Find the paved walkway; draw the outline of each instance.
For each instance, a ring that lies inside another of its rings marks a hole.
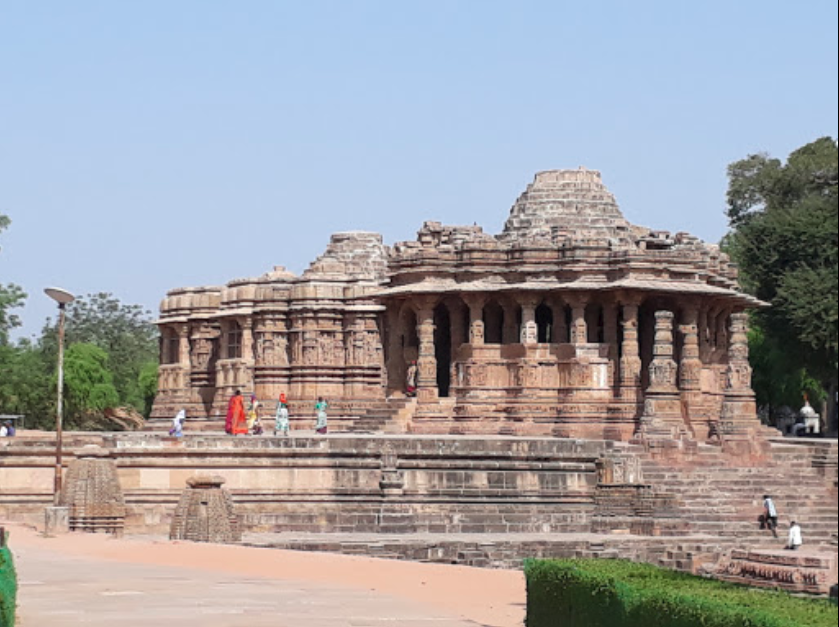
[[[23,527],[12,527],[11,546],[15,555],[19,576],[19,627],[143,627],[172,624],[182,627],[515,627],[522,626],[524,595],[521,573],[353,557],[138,539],[116,540],[107,537],[75,534],[57,538],[43,538]]]

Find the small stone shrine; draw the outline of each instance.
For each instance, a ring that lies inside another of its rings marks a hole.
[[[81,449],[76,458],[69,466],[60,496],[59,505],[68,508],[70,531],[97,532],[111,533],[120,536],[124,533],[126,509],[115,462],[108,451],[96,445],[86,445]]]
[[[183,491],[173,517],[170,532],[170,539],[218,543],[236,543],[241,541],[241,530],[230,494],[221,487],[225,482],[225,478],[219,476],[197,475],[187,480],[187,488]]]

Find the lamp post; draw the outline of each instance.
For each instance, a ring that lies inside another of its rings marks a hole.
[[[65,311],[66,305],[75,299],[74,295],[62,289],[53,287],[44,289],[47,296],[56,301],[59,309],[58,328],[58,372],[57,395],[56,426],[56,441],[54,491],[54,504],[58,506],[62,485],[62,445],[63,423],[63,375]]]

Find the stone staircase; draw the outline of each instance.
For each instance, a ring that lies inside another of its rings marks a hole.
[[[395,397],[377,402],[370,407],[354,421],[349,430],[356,433],[406,433],[412,416],[415,410],[417,402],[416,398]]]
[[[794,519],[801,524],[806,543],[812,545],[835,546],[837,530],[837,497],[835,481],[826,480],[826,473],[835,472],[837,448],[835,441],[805,443],[774,440],[769,442],[769,457],[755,466],[743,466],[714,446],[699,445],[689,459],[676,461],[643,455],[644,480],[658,489],[677,494],[682,503],[682,516],[690,522],[690,533],[737,539],[738,543],[755,547],[777,547],[785,542],[789,522]],[[767,531],[759,529],[758,518],[762,512],[762,494],[772,494],[779,512],[778,540]]]

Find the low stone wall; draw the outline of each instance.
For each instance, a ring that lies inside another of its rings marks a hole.
[[[732,540],[703,537],[642,537],[627,535],[600,536],[587,534],[565,534],[561,536],[546,534],[497,534],[448,536],[431,534],[399,535],[391,537],[341,534],[319,537],[310,535],[282,534],[249,534],[243,538],[243,543],[250,546],[290,550],[327,552],[385,558],[492,568],[521,569],[525,558],[618,558],[655,564],[663,567],[695,573],[704,565],[715,563],[718,555],[732,549]]]
[[[98,444],[114,459],[125,498],[127,533],[167,533],[178,498],[188,479],[197,473],[221,475],[233,498],[245,531],[450,533],[565,532],[589,531],[594,507],[598,460],[613,453],[613,442],[509,438],[461,438],[365,436],[293,437],[287,438],[196,435],[178,439],[152,434],[85,434],[65,434],[65,463],[70,464],[85,444]],[[41,524],[45,507],[51,502],[54,467],[54,440],[46,436],[18,438],[4,442],[0,455],[0,519]]]

